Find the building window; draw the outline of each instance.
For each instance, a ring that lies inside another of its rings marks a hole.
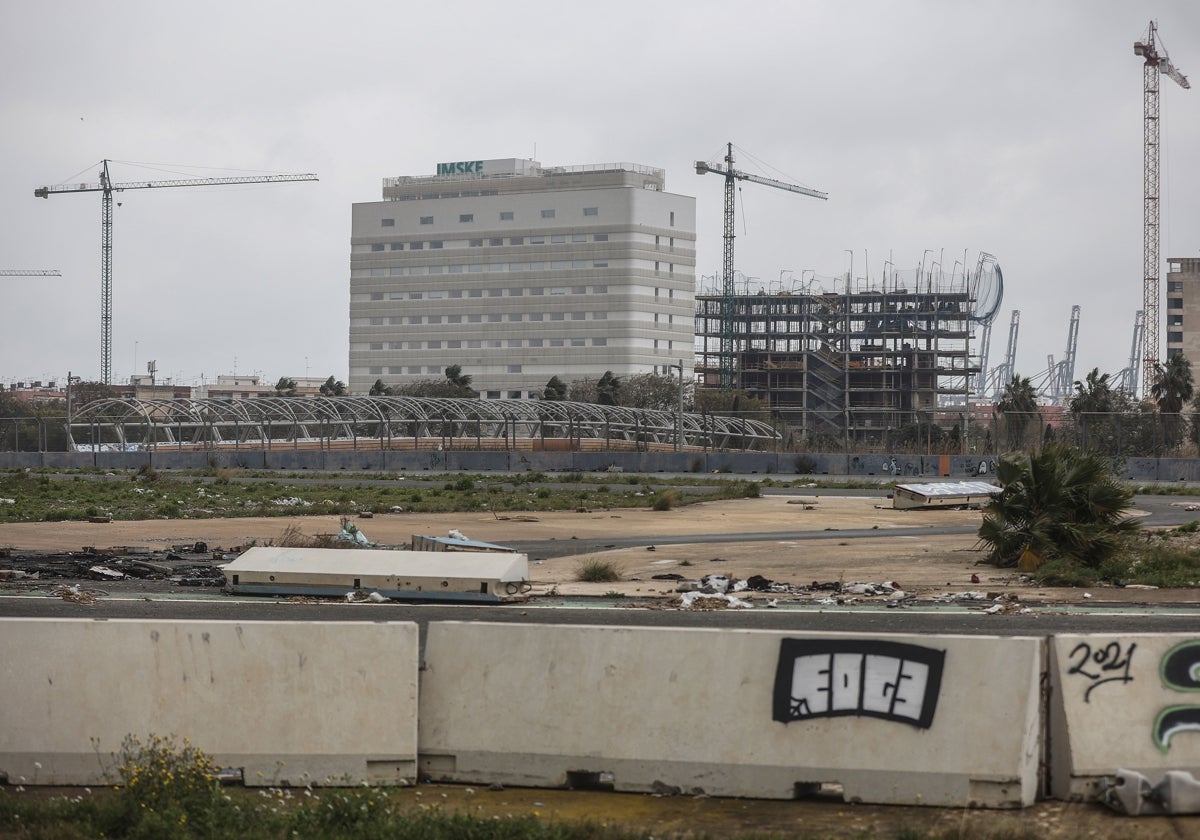
[[[460,265],[452,265],[448,266],[448,273],[455,274],[459,274],[463,273],[464,269],[464,265],[458,264]],[[456,296],[461,297],[461,292],[460,294],[451,296]]]
[[[390,250],[395,251],[403,251],[403,243],[394,242],[390,244]]]
[[[543,347],[543,340],[534,338],[535,339],[529,339],[529,347]]]
[[[598,207],[584,207],[583,210],[583,216],[598,216]]]
[[[381,375],[383,371],[382,366],[370,366],[369,371],[370,375]]]
[[[380,243],[376,243],[371,245],[371,252],[377,252],[385,250],[384,245]]]
[[[441,349],[441,344],[442,344],[440,340],[432,340],[428,342],[428,349]]]
[[[381,220],[382,227],[395,227],[395,218],[385,218]]]
[[[571,320],[586,320],[586,313],[582,312],[571,312]]]
[[[608,261],[593,261],[592,267],[597,268],[607,268],[609,264],[608,265]]]
[[[473,222],[473,214],[460,214],[459,219],[460,223],[468,223]]]
[[[493,313],[487,315],[487,321],[490,323],[496,323],[502,321],[502,315]]]
[[[429,245],[430,249],[443,249],[443,241],[435,241],[430,241]]]
[[[595,234],[593,237],[593,241],[598,242],[604,242],[609,241],[609,234]]]
[[[549,290],[550,295],[565,295],[566,293],[565,287],[554,287]]]
[[[507,346],[510,348],[519,348],[521,345],[521,339],[507,339]]]
[[[486,399],[499,399],[501,391],[497,390],[490,390],[486,392]]]
[[[1183,341],[1183,332],[1168,332],[1167,341],[1173,344],[1181,344]]]
[[[499,217],[501,221],[512,221],[514,218],[514,211],[500,211]]]
[[[468,340],[467,345],[468,349],[481,349],[481,340]]]
[[[562,244],[566,242],[566,238],[565,233],[561,235],[551,235],[551,243],[556,244]]]
[[[466,317],[469,323],[480,323],[482,320],[482,316],[478,314],[470,314]]]
[[[531,236],[529,240],[531,245],[538,245],[545,244],[545,236]]]
[[[585,346],[586,342],[585,339],[580,338],[576,339],[571,339],[571,346],[576,347],[580,347]]]
[[[571,267],[576,269],[583,268],[587,267],[587,260],[572,260],[571,263]]]
[[[522,365],[518,364],[513,365],[507,365],[507,373],[522,373]]]
[[[591,340],[592,346],[607,346],[607,338],[593,338]]]
[[[1183,298],[1168,298],[1167,303],[1169,309],[1183,309]]]
[[[470,264],[468,267],[468,273],[482,273],[484,270],[484,265],[480,263]]]
[[[384,321],[382,317],[374,317],[370,319],[370,326],[378,326],[383,325]]]
[[[587,286],[575,286],[571,288],[572,294],[586,294],[587,290]]]
[[[549,339],[549,347],[564,347],[564,339]]]
[[[383,342],[372,342],[368,345],[370,350],[383,350]]]
[[[504,244],[502,238],[492,238],[488,241],[490,246],[501,246]]]
[[[409,244],[409,250],[423,250],[424,246],[423,242],[416,241]]]
[[[379,301],[383,300],[383,292],[372,292],[370,295],[370,299],[373,301]]]
[[[550,313],[550,321],[560,321],[565,320],[565,313],[559,312]]]
[[[572,235],[572,243],[580,243],[587,242],[588,238],[586,234],[578,233]]]
[[[671,210],[670,215],[670,226],[673,227],[675,226],[675,212]]]
[[[483,238],[478,239],[471,239],[468,241],[469,247],[483,247]]]
[[[1183,292],[1183,281],[1168,281],[1167,286],[1167,292]]]
[[[433,225],[433,216],[421,216],[420,219],[420,225]]]
[[[518,313],[511,313],[506,316],[506,320],[510,322],[518,322],[522,321],[522,314]]]
[[[593,294],[605,294],[609,291],[607,285],[598,285],[590,287]]]
[[[524,244],[524,237],[512,237],[509,241],[510,245],[518,246]]]
[[[551,209],[543,209],[541,212],[541,218],[546,219],[551,219],[555,218],[555,210]]]

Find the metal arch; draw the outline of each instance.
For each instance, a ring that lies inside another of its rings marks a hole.
[[[511,447],[521,440],[566,439],[581,447],[584,440],[603,441],[605,448],[615,443],[665,447],[674,444],[682,424],[683,445],[690,448],[761,450],[777,445],[781,436],[772,426],[761,421],[713,414],[679,414],[669,411],[563,401],[493,400],[389,396],[297,397],[267,396],[251,399],[175,399],[105,398],[80,407],[72,422],[73,429],[88,430],[86,447],[140,448],[144,446],[201,447],[238,446],[330,446],[345,441],[356,447],[361,441],[387,448],[395,438],[410,440],[415,448],[421,440],[439,439],[460,446],[456,441],[475,439],[481,445]]]

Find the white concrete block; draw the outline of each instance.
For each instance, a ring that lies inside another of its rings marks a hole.
[[[1045,659],[1042,640],[1030,638],[887,636],[763,631],[438,623],[429,626],[421,691],[419,733],[422,773],[439,780],[558,787],[575,780],[611,778],[616,790],[649,791],[660,785],[717,795],[787,799],[816,785],[840,785],[847,801],[1014,808],[1032,803],[1037,794],[1041,725],[1039,680]]]
[[[1103,777],[1115,777],[1118,769],[1133,770],[1157,781],[1168,770],[1180,770],[1200,775],[1200,674],[1200,633],[1176,634],[1059,635],[1050,640],[1051,695],[1048,736],[1052,794],[1060,798],[1098,799]]]
[[[30,784],[111,784],[114,755],[126,734],[186,737],[223,767],[243,768],[246,784],[300,783],[334,777],[355,783],[370,779],[383,783],[414,779],[416,767],[418,631],[413,623],[164,621],[64,619],[0,619],[5,652],[0,664],[0,776]]]

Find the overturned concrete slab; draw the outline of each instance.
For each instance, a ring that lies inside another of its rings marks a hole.
[[[529,589],[527,556],[523,554],[473,551],[442,552],[356,549],[322,549],[275,547],[253,547],[223,568],[228,589],[235,594],[270,595],[306,595],[344,597],[348,595],[376,593],[386,598],[409,600],[441,600],[497,602],[521,598]]]

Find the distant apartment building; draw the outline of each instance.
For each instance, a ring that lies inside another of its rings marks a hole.
[[[682,359],[691,366],[694,333],[695,199],[666,192],[664,170],[626,163],[547,167],[534,160],[505,159],[439,163],[435,175],[384,178],[382,201],[353,204],[350,271],[349,390],[365,394],[378,379],[392,386],[443,376],[446,366],[459,365],[483,398],[536,398],[553,375],[565,382],[613,374],[666,373]]]
[[[1195,375],[1200,377],[1200,258],[1168,258],[1168,269],[1166,289],[1166,359],[1181,352],[1190,362]]]

